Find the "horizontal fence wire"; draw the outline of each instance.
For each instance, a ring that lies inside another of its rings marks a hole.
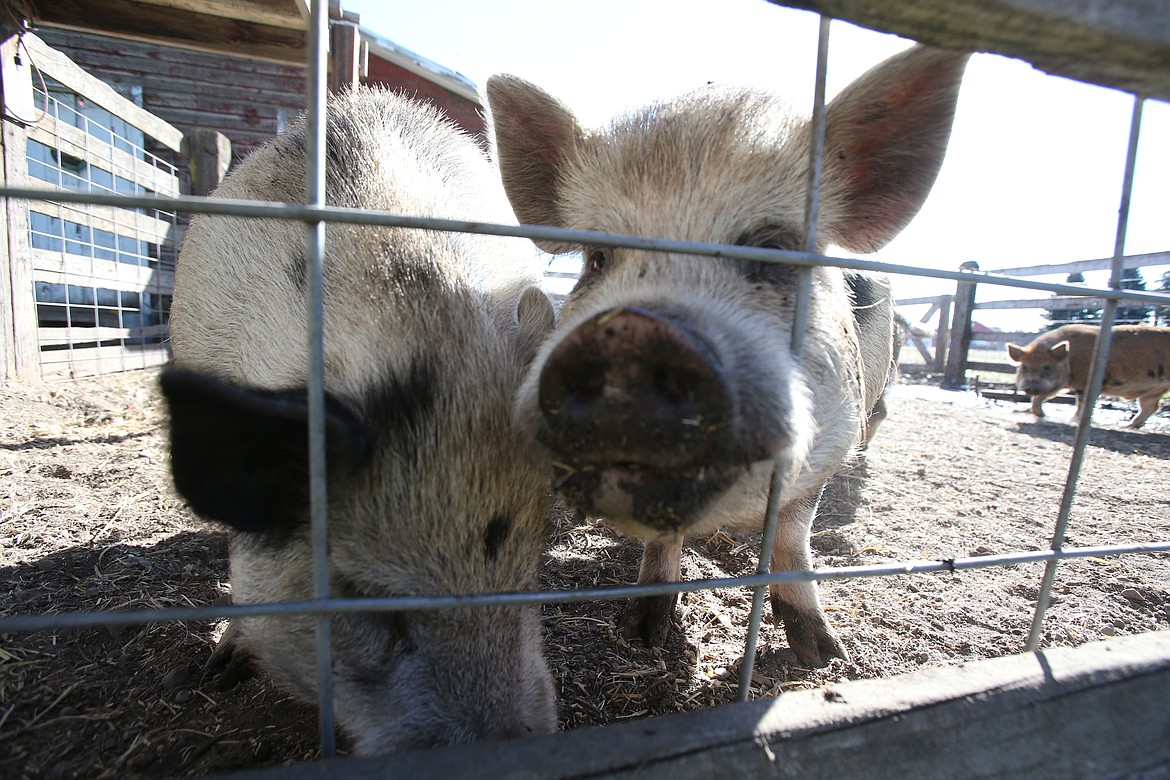
[[[1060,520],[1050,549],[951,559],[912,560],[883,564],[828,568],[795,572],[769,572],[770,534],[766,524],[757,574],[737,577],[585,589],[412,597],[344,599],[329,597],[323,467],[316,462],[313,495],[315,598],[303,601],[64,614],[14,615],[0,617],[0,632],[73,629],[273,615],[314,615],[318,637],[319,716],[323,756],[333,754],[333,732],[329,615],[360,612],[397,612],[474,607],[556,604],[739,588],[755,589],[738,697],[747,698],[765,588],[782,583],[839,580],[962,571],[989,567],[1045,563],[1050,574],[1058,562],[1075,559],[1170,552],[1170,541],[1073,548],[1063,548]],[[321,192],[310,187],[303,205],[185,196],[168,197],[51,190],[0,186],[0,198],[182,211],[187,213],[304,221],[306,225],[310,279],[319,274],[326,222],[481,234],[786,264],[810,268],[817,265],[1034,290],[1106,300],[1111,308],[1120,299],[1170,305],[1170,294],[1143,291],[1041,282],[988,272],[942,270],[876,260],[836,257],[811,251],[788,251],[528,225],[521,226],[434,218],[325,206]],[[310,127],[323,125],[323,100],[312,91],[321,87],[322,72],[309,85]],[[1083,446],[1073,453],[1064,502],[1071,502],[1083,451]],[[1038,600],[1028,649],[1034,648],[1046,604],[1042,595]],[[774,478],[767,520],[774,534],[779,479]],[[310,169],[320,174],[324,149],[310,144]],[[809,230],[813,230],[818,186],[810,187]],[[309,307],[317,313],[309,325],[310,334],[321,335],[320,307]],[[323,371],[315,359],[311,380],[320,391]],[[827,51],[828,19],[821,20],[821,47]],[[319,33],[326,27],[316,6],[313,19]],[[813,112],[823,114],[823,82]],[[818,53],[818,78],[823,79],[822,53]],[[311,74],[323,66],[310,56]],[[1084,417],[1081,436],[1086,436],[1090,414]],[[1130,172],[1123,197],[1127,200]]]
[[[1081,297],[1094,297],[1115,300],[1133,300],[1165,305],[1170,304],[1170,293],[1092,287],[1034,280],[981,271],[954,271],[868,259],[841,257],[819,253],[679,240],[537,225],[515,225],[403,215],[395,213],[330,206],[318,207],[296,204],[189,196],[171,197],[121,196],[2,186],[0,197],[149,208],[171,208],[192,213],[302,221],[316,221],[482,234],[566,243],[616,247],[805,266],[825,266],[1052,292]]]
[[[1170,295],[1141,291],[1085,287],[1012,278],[983,272],[948,271],[895,263],[800,252],[685,241],[530,225],[520,226],[411,216],[366,210],[186,196],[174,197],[119,196],[0,186],[0,197],[23,199],[173,208],[197,213],[256,218],[334,222],[530,238],[799,265],[821,265],[1044,290],[1116,300],[1134,300],[1168,303]],[[286,602],[273,604],[161,609],[61,615],[16,615],[0,617],[0,631],[22,631],[137,624],[168,620],[196,620],[263,615],[311,614],[370,611],[403,611],[484,605],[562,603],[740,587],[752,587],[798,581],[846,579],[957,570],[1088,557],[1170,552],[1170,541],[1152,543],[1014,553],[1001,555],[789,572],[750,575],[732,578],[582,590],[354,600],[329,599],[319,602]]]
[[[677,582],[566,590],[551,590],[483,594],[316,600],[239,605],[224,605],[42,615],[20,615],[0,617],[0,632],[28,631],[134,625],[173,620],[201,620],[279,615],[412,611],[454,608],[558,604],[736,588],[751,588],[791,582],[826,581],[933,573],[948,573],[992,567],[1138,554],[1170,553],[1170,540],[1155,542],[1028,551],[958,558],[909,560],[882,564],[823,568],[806,571],[780,572]]]

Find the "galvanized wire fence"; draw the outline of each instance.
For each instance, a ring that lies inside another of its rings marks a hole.
[[[828,256],[814,252],[824,123],[824,77],[828,51],[829,19],[821,23],[805,243],[804,251],[787,251],[531,226],[516,226],[423,218],[326,206],[324,201],[325,3],[313,4],[308,105],[308,185],[304,205],[183,197],[168,198],[95,192],[46,191],[22,188],[0,188],[0,197],[69,203],[91,203],[166,210],[304,221],[306,228],[306,251],[310,298],[310,370],[309,379],[312,537],[314,542],[314,591],[312,599],[293,602],[48,615],[17,615],[0,618],[0,632],[144,624],[161,621],[300,614],[316,615],[320,737],[323,757],[334,754],[334,726],[331,669],[330,615],[359,612],[399,612],[476,606],[551,604],[670,594],[709,589],[751,588],[754,592],[738,698],[748,699],[765,593],[770,584],[887,576],[1045,562],[1046,566],[1025,649],[1037,649],[1058,563],[1077,558],[1170,552],[1170,541],[1070,548],[1063,544],[1090,431],[1091,414],[1081,417],[1050,549],[941,560],[906,560],[888,564],[831,568],[798,572],[769,572],[769,562],[780,500],[780,463],[774,476],[756,574],[742,577],[559,591],[352,599],[333,598],[329,590],[324,458],[324,407],[322,337],[324,237],[329,222],[525,237],[604,247],[621,247],[794,265],[804,269],[793,331],[792,352],[799,358],[808,311],[810,268],[823,265],[1105,298],[1107,303],[1085,403],[1091,409],[1101,388],[1116,303],[1121,299],[1167,305],[1170,295],[1121,289],[1121,264],[1143,100],[1135,98],[1110,287],[1099,289],[1005,277],[987,273],[925,269],[893,263]]]

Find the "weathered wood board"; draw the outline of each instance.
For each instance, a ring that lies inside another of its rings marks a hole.
[[[1170,101],[1170,10],[1163,0],[905,0],[770,0],[776,4],[814,11],[877,30],[940,46],[997,53],[1029,61],[1042,71]]]
[[[1170,778],[1170,632],[1153,632],[1074,648],[1058,648],[884,679],[849,682],[830,688],[789,693],[777,698],[530,739],[406,753],[387,759],[343,759],[230,775],[233,780],[423,778],[637,778],[641,780],[708,780],[712,778],[897,778],[916,777]]]

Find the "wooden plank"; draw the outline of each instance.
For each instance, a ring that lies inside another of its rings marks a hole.
[[[266,62],[148,42],[135,41],[84,31],[45,26],[40,32],[41,37],[86,69],[100,74],[103,80],[113,84],[140,84],[145,87],[144,102],[154,114],[160,91],[169,100],[178,95],[223,95],[235,100],[249,96],[254,103],[271,103],[276,95],[280,104],[290,95],[304,101],[304,61],[294,64]]]
[[[973,340],[996,344],[1017,343],[1029,343],[1040,334],[1036,333],[992,331],[983,331],[973,335]]]
[[[142,87],[145,108],[172,124],[183,128],[212,127],[225,134],[232,142],[235,159],[276,133],[280,115],[290,116],[304,107],[304,63],[284,64],[180,48],[58,28],[45,27],[40,31],[42,36],[77,62],[112,85]]]
[[[914,298],[899,299],[894,302],[896,306],[905,306],[931,304],[938,306],[942,298],[954,298],[950,295],[939,296],[930,296]]]
[[[37,21],[74,29],[97,31],[107,35],[247,58],[298,64],[305,63],[306,28],[296,29],[239,19],[232,19],[181,9],[159,7],[133,0],[72,0],[68,3],[37,3]]]
[[[191,181],[189,194],[199,196],[208,196],[220,185],[230,166],[232,154],[230,138],[213,129],[201,128],[193,128],[184,135],[183,154],[189,161]]]
[[[1065,296],[1053,296],[1048,298],[993,301],[976,303],[974,308],[980,310],[1019,309],[1062,309],[1103,308],[1107,299],[1093,297]]]
[[[143,186],[160,195],[171,196],[180,194],[179,180],[176,175],[129,154],[88,135],[80,129],[57,120],[51,116],[46,116],[37,124],[28,128],[30,138],[52,148],[57,149],[103,170]]]
[[[914,345],[921,356],[926,366],[935,366],[935,358],[931,355],[927,346],[924,340],[912,331],[908,331],[907,336]]]
[[[935,372],[942,373],[946,367],[947,351],[950,341],[950,331],[952,324],[952,308],[954,300],[953,296],[948,295],[939,298],[939,314],[938,327],[935,339],[935,362],[932,368]]]
[[[1022,403],[1031,403],[1032,398],[1022,393],[999,390],[985,390],[981,388],[978,392],[979,396],[987,399],[994,400],[1008,401]],[[1046,399],[1045,404],[1052,403],[1071,405],[1076,403],[1076,399],[1075,395],[1069,394],[1065,394]]]
[[[47,327],[38,328],[38,344],[43,348],[49,346],[65,346],[71,343],[77,344],[98,341],[128,340],[132,342],[143,339],[157,339],[166,337],[168,330],[167,325],[155,325],[138,328],[90,327],[51,328]],[[49,353],[43,353],[43,360],[50,359]]]
[[[32,278],[34,282],[44,282],[54,284],[83,284],[118,290],[156,292],[167,294],[173,289],[173,270],[130,265],[113,261],[86,258],[47,250],[32,250]]]
[[[973,282],[958,282],[953,301],[954,305],[950,337],[947,347],[947,354],[943,380],[941,386],[946,389],[957,389],[965,384],[965,367],[969,346],[972,336],[972,326],[971,317],[977,285]],[[971,260],[961,264],[960,270],[977,271],[979,266]]]
[[[23,43],[37,68],[89,100],[122,118],[174,152],[179,152],[182,136],[181,131],[127,100],[106,84],[83,70],[62,53],[50,47],[32,33],[23,36]]]
[[[1170,101],[1170,15],[1163,0],[1080,0],[1074,3],[1057,0],[816,0],[770,0],[777,4],[814,11],[874,29],[943,47],[993,52],[1026,60],[1046,72]]]
[[[422,778],[549,779],[709,780],[713,778],[897,779],[927,777],[1040,778],[1167,777],[1170,770],[1170,632],[1160,631],[1072,648],[1059,648],[875,680],[852,681],[822,689],[786,693],[776,698],[528,739],[407,752],[386,758],[342,759],[231,774],[233,780],[293,780]]]
[[[232,19],[291,29],[305,29],[305,19],[294,0],[142,0],[145,4],[211,15],[226,19]]]
[[[1113,258],[1098,259],[1039,265],[1019,266],[992,270],[988,273],[1017,276],[1082,273],[1086,271],[1109,270],[1112,266]],[[1122,261],[1123,268],[1139,268],[1148,266],[1170,264],[1170,251],[1123,256]]]
[[[42,373],[45,380],[65,380],[147,368],[165,364],[169,359],[169,352],[164,345],[148,345],[143,348],[110,347],[86,348],[45,352]]]
[[[995,363],[973,362],[967,362],[967,370],[972,371],[983,371],[995,373],[1016,374],[1016,366],[1008,363]]]
[[[178,226],[168,221],[126,209],[98,204],[58,204],[52,201],[27,201],[29,210],[111,232],[161,245],[176,243],[180,236]],[[35,180],[28,186],[37,186]]]
[[[6,374],[20,378],[33,378],[39,375],[39,355],[36,344],[37,317],[33,295],[28,232],[28,212],[27,203],[4,198],[4,210],[7,260],[6,265],[8,273],[4,278],[7,299],[6,316],[11,318],[11,325],[6,319],[5,328],[11,327],[10,354],[5,358]],[[31,186],[27,175],[26,150],[26,135],[24,129],[14,122],[2,121],[3,150],[3,181],[10,186]],[[0,56],[15,56],[15,38],[10,38],[0,48]]]
[[[362,49],[360,32],[357,25],[346,23],[334,23],[329,26],[330,46],[328,69],[328,89],[333,92],[338,92],[356,87],[360,84],[362,73],[361,53]]]

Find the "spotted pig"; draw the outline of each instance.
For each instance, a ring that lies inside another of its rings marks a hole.
[[[324,336],[331,594],[357,598],[522,591],[534,588],[545,536],[546,492],[551,467],[511,422],[512,398],[538,345],[552,325],[552,307],[537,286],[541,268],[528,241],[395,228],[330,224],[326,231]],[[171,326],[175,365],[161,378],[169,409],[174,483],[199,514],[235,528],[230,555],[231,594],[237,605],[312,597],[307,472],[307,290],[302,223],[205,215],[194,219],[177,264]],[[348,613],[332,617],[336,714],[358,755],[550,731],[556,726],[553,686],[543,655],[538,613],[534,608],[512,606],[431,611]],[[362,88],[331,99],[327,114],[327,202],[332,205],[489,222],[515,222],[496,173],[477,144],[428,106],[386,91]],[[215,653],[219,661],[251,657],[279,686],[306,700],[316,700],[314,618],[307,616],[234,619]],[[238,166],[215,194],[224,198],[303,203],[306,134],[300,121]]]

